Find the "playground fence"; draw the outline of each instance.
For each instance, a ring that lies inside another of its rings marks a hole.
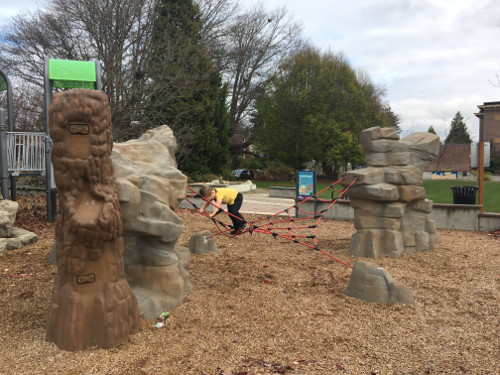
[[[18,175],[22,172],[33,173],[45,173],[45,133],[25,132],[7,132],[7,148],[8,170],[13,175]]]

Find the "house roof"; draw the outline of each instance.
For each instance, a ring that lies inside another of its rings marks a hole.
[[[500,108],[500,102],[498,101],[494,101],[496,102],[485,102],[481,105],[477,105],[478,109],[479,107],[480,112],[474,114],[476,117],[480,118],[484,116],[484,111],[487,110],[495,110]]]
[[[470,171],[471,167],[471,158],[470,153],[471,148],[470,144],[466,144],[462,145],[441,145],[438,154],[432,162],[427,166],[427,171],[452,171],[461,172]]]

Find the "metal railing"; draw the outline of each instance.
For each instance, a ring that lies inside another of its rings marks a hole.
[[[18,175],[22,172],[45,172],[45,133],[23,132],[7,132],[7,149],[8,171],[13,175]]]

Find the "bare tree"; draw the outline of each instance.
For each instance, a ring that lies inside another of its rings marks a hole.
[[[68,18],[75,27],[86,35],[97,59],[101,62],[103,87],[109,98],[115,132],[120,138],[127,139],[127,135],[122,133],[130,129],[130,121],[139,120],[140,105],[144,97],[147,84],[144,67],[150,45],[153,5],[153,0],[52,0],[52,8],[58,18]]]
[[[234,0],[199,0],[198,3],[200,9],[202,26],[201,34],[202,38],[202,42],[206,47],[210,54],[215,67],[220,73],[228,69],[230,55],[226,43],[230,28],[230,26],[238,14],[241,13],[239,2]]]
[[[288,16],[285,8],[278,8],[268,13],[261,4],[237,16],[232,23],[227,34],[223,39],[228,47],[229,65],[225,73],[225,77],[230,85],[229,111],[230,119],[230,134],[233,138],[232,153],[238,153],[248,145],[238,141],[238,133],[248,126],[247,118],[256,99],[265,88],[266,84],[276,73],[281,61],[291,53],[299,48],[302,42],[301,37],[301,27]]]
[[[5,42],[0,53],[0,61],[12,72],[24,80],[42,87],[43,83],[43,57],[79,60],[98,59],[101,65],[103,88],[110,100],[114,128],[119,134],[121,129],[129,129],[130,121],[134,120],[137,104],[141,102],[144,95],[146,81],[143,69],[144,60],[148,52],[152,9],[152,0],[52,0],[48,9],[31,14],[19,16],[14,19],[4,36]]]
[[[41,110],[43,107],[43,95],[40,94],[40,90],[34,85],[28,82],[20,80],[16,80],[15,82],[11,82],[16,89],[12,90],[13,118],[15,119],[14,124],[14,130],[24,132],[44,132],[45,122]],[[6,90],[0,94],[0,108],[7,108]]]
[[[125,140],[140,134],[153,124],[145,124],[143,120],[146,107],[154,105],[168,106],[177,102],[180,98],[174,97],[159,101],[150,99],[163,95],[165,87],[157,87],[151,78],[155,73],[147,62],[151,60],[156,0],[50,0],[48,8],[31,14],[16,17],[5,34],[0,53],[0,62],[9,72],[13,72],[24,80],[41,86],[43,81],[43,57],[83,60],[98,59],[101,63],[103,88],[110,100],[115,137],[119,140]],[[261,5],[243,11],[236,0],[198,0],[202,29],[200,33],[201,43],[205,45],[216,70],[222,73],[223,80],[229,87],[227,107],[230,114],[230,134],[233,138],[233,151],[239,153],[245,145],[239,144],[237,135],[249,126],[248,115],[252,111],[255,100],[265,89],[266,82],[275,74],[281,60],[301,44],[301,27],[289,16],[284,8],[268,11]],[[189,82],[186,69],[177,71],[170,70],[165,81],[180,88],[168,92],[189,92],[191,87],[197,87],[197,81]],[[183,48],[182,40],[170,40],[165,40],[163,59],[166,67],[174,56],[178,62]],[[177,117],[185,119],[198,111],[179,111]]]
[[[68,59],[88,59],[91,54],[86,37],[80,32],[76,32],[69,19],[56,17],[52,12],[37,11],[39,12],[16,16],[3,36],[4,42],[0,51],[0,61],[7,70],[24,80],[40,86],[43,85],[43,63],[45,55]]]

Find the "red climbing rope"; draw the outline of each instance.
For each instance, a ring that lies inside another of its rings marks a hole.
[[[341,182],[343,178],[340,179],[326,187],[315,195],[309,196],[292,206],[274,214],[251,222],[247,222],[248,225],[246,230],[240,233],[233,235],[227,233],[233,228],[219,220],[212,218],[219,232],[211,235],[209,238],[219,235],[223,235],[227,237],[233,237],[246,232],[253,234],[254,232],[272,235],[275,238],[280,238],[288,240],[316,250],[346,266],[352,268],[351,265],[320,249],[318,245],[317,236],[318,227],[323,217],[340,198],[345,195],[347,191],[358,179],[355,179],[346,187],[342,190],[335,189],[335,185]],[[313,199],[317,202],[330,202],[326,209],[316,212],[309,212],[299,207],[311,199]],[[335,199],[329,200],[318,199],[318,196],[330,188],[340,193]],[[188,189],[194,194],[185,199],[196,209],[199,208],[189,198],[197,197],[217,208],[213,203],[202,196],[188,186]],[[292,209],[310,216],[298,217],[294,217],[289,213]],[[303,235],[298,232],[309,229],[314,229],[313,235]],[[303,221],[313,219],[317,221],[312,225],[301,225]],[[225,212],[228,216],[237,217],[224,210],[219,208],[219,212]],[[307,239],[313,239],[313,245],[303,241]],[[209,213],[203,212],[204,216],[209,217]],[[283,219],[284,215],[288,215],[288,219]],[[277,231],[285,231],[281,234]]]

